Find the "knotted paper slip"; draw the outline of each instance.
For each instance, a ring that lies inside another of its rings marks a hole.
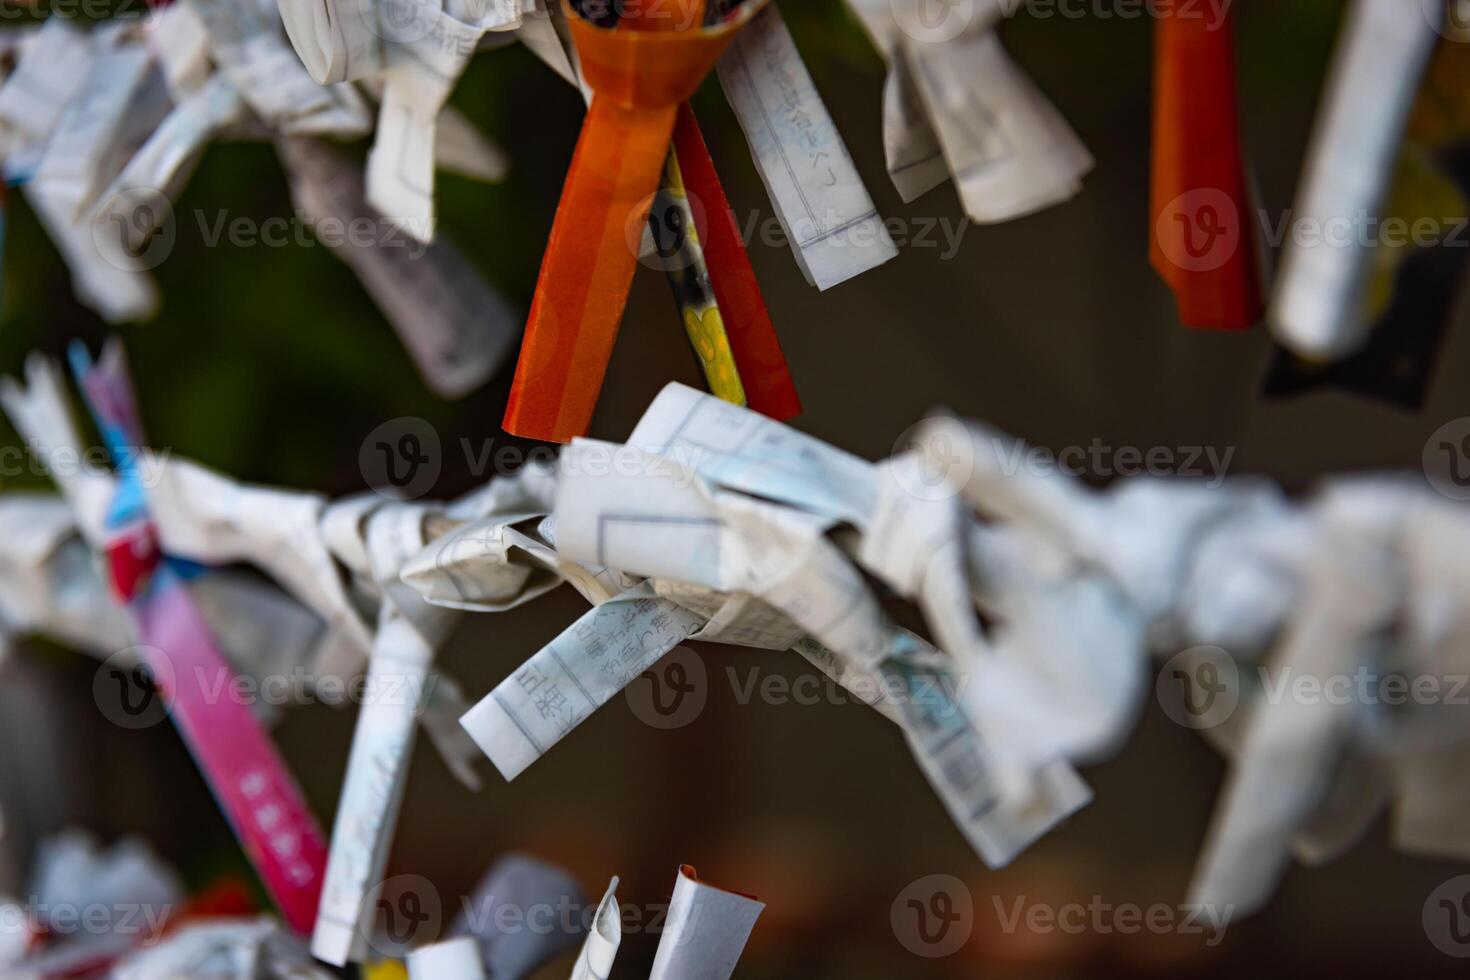
[[[572,9],[569,19],[584,79],[594,92],[549,240],[504,421],[508,432],[562,443],[587,431],[637,263],[637,249],[629,245],[630,236],[638,240],[659,185],[680,105],[690,97],[736,33],[769,0],[751,0],[713,25],[704,25],[704,0],[651,0],[634,11],[630,6],[613,27],[601,27]]]
[[[83,346],[72,346],[72,367],[119,472],[118,489],[107,516],[107,562],[114,593],[124,605],[139,645],[140,659],[147,665],[178,728],[245,851],[288,925],[302,934],[312,931],[325,864],[326,846],[315,819],[287,767],[247,703],[220,693],[233,689],[234,672],[220,652],[179,575],[159,549],[157,529],[147,505],[138,469],[141,428],[120,345],[109,346],[95,366]]]
[[[1253,225],[1239,134],[1233,27],[1228,13],[1220,21],[1183,4],[1162,4],[1156,28],[1151,197],[1151,263],[1175,294],[1181,321],[1191,327],[1244,330],[1263,312]]]

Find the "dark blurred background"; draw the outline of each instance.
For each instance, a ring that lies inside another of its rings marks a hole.
[[[1180,904],[1225,770],[1200,737],[1169,722],[1153,699],[1119,758],[1084,770],[1097,799],[1005,870],[987,871],[954,828],[892,726],[861,705],[738,704],[726,670],[795,677],[809,670],[795,655],[706,646],[697,649],[711,678],[708,705],[694,723],[665,733],[642,723],[619,697],[511,785],[489,769],[478,796],[463,790],[421,738],[389,870],[424,875],[454,905],[498,854],[519,848],[568,867],[595,896],[615,872],[628,905],[665,901],[678,864],[769,902],[737,973],[745,977],[1188,976],[1410,973],[1447,976],[1457,965],[1427,939],[1419,916],[1430,891],[1465,867],[1392,852],[1382,823],[1349,855],[1321,869],[1292,868],[1270,906],[1209,946],[1201,935],[1006,931],[999,909],[1027,903]],[[1006,225],[968,227],[955,257],[922,247],[822,295],[806,285],[787,248],[751,243],[751,254],[807,410],[798,427],[870,459],[888,455],[903,430],[939,403],[1043,445],[1232,448],[1231,474],[1268,474],[1296,493],[1327,474],[1385,468],[1418,471],[1426,437],[1444,422],[1469,413],[1470,338],[1461,302],[1419,413],[1327,390],[1277,402],[1259,395],[1273,347],[1263,327],[1239,336],[1190,331],[1178,324],[1171,295],[1147,265],[1151,21],[1094,15],[1014,20],[1002,30],[1009,50],[1069,119],[1097,159],[1081,194],[1064,205]],[[194,213],[262,218],[291,212],[285,180],[268,145],[214,145],[177,206],[179,235],[173,254],[157,271],[165,302],[157,321],[124,329],[151,442],[248,480],[343,494],[364,489],[358,448],[374,426],[397,416],[422,416],[440,431],[443,497],[475,485],[474,458],[487,445],[515,444],[498,429],[512,366],[458,404],[433,398],[354,277],[322,247],[205,248]],[[512,175],[497,187],[440,175],[441,226],[522,310],[529,298],[583,110],[580,97],[519,46],[476,56],[453,101],[512,153]],[[171,728],[127,732],[108,726],[91,703],[92,660],[35,644],[22,654],[41,666],[76,735],[61,764],[82,822],[105,837],[142,832],[196,884],[242,863],[205,786]],[[1244,131],[1265,209],[1289,207],[1341,9],[1337,0],[1237,1]],[[904,206],[884,174],[880,125],[882,63],[838,0],[786,0],[781,9],[881,211],[891,217],[962,219],[950,185]],[[31,349],[59,352],[72,337],[98,344],[107,328],[73,300],[64,264],[21,201],[8,211],[0,369],[15,373]],[[662,275],[639,269],[592,435],[621,440],[666,380],[702,384]],[[565,590],[508,615],[469,617],[441,662],[476,699],[586,608]],[[892,906],[911,882],[937,872],[962,878],[973,899],[974,930],[959,953],[931,960],[908,952],[889,920]],[[277,732],[323,821],[330,822],[354,714],[318,706],[292,711]],[[737,215],[771,214],[742,136],[713,79],[695,103]],[[645,976],[656,937],[627,936],[616,975]]]

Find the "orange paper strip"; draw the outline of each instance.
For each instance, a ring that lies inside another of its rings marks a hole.
[[[587,432],[637,263],[637,248],[670,143],[678,105],[693,94],[736,32],[768,0],[752,0],[734,17],[714,27],[700,27],[703,0],[644,0],[636,14],[630,2],[617,28],[600,28],[566,7],[583,74],[594,95],[572,161],[543,262],[503,423],[512,434],[562,443]]]
[[[1233,24],[1228,10],[1223,19],[1205,13],[1194,4],[1160,2],[1155,41],[1151,203],[1152,231],[1150,262],[1175,293],[1181,320],[1193,328],[1246,329],[1260,317],[1262,308],[1254,232],[1239,135]]]

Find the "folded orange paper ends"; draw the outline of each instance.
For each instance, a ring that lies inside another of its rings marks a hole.
[[[681,106],[698,88],[736,33],[769,0],[750,0],[716,23],[708,23],[704,0],[625,0],[613,27],[598,26],[590,11],[567,10],[583,76],[594,93],[570,167],[545,253],[504,420],[506,431],[526,437],[563,443],[587,432],[638,262],[642,231],[659,184]],[[727,293],[734,308],[724,311],[736,360],[754,408],[787,418],[799,408],[786,366],[722,193],[711,167],[694,168],[712,196],[714,236],[721,244],[709,256],[716,294],[723,303]],[[704,153],[703,143],[682,132],[680,153]],[[691,113],[681,131],[693,125]]]

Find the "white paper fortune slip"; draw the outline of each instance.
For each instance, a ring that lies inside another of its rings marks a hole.
[[[453,614],[429,608],[414,596],[405,596],[419,607],[408,611],[397,603],[390,588],[407,557],[422,548],[427,507],[389,503],[356,520],[373,578],[385,588],[368,673],[368,689],[375,696],[365,697],[358,716],[331,839],[325,881],[312,942],[312,955],[336,966],[365,957],[373,910],[365,899],[383,875],[406,782],[417,719],[425,702],[429,669],[437,647],[452,626]]]
[[[348,86],[321,86],[314,82],[281,35],[279,20],[272,0],[186,0],[204,24],[209,39],[211,56],[222,74],[229,78],[255,113],[273,127],[289,133],[304,134],[340,133],[345,129],[361,132],[367,123],[360,96]]]
[[[8,182],[21,182],[29,178],[65,106],[86,82],[90,70],[91,42],[90,35],[65,18],[49,17],[21,49],[20,60],[0,91],[0,130],[6,138],[5,176]]]
[[[424,246],[396,232],[385,236],[379,228],[368,241],[341,231],[361,226],[377,228],[381,224],[366,199],[362,171],[321,140],[283,137],[276,144],[290,178],[293,199],[334,254],[351,268],[398,333],[426,381],[443,397],[459,397],[474,389],[492,375],[510,353],[520,324],[518,315],[482,279],[461,252],[443,236]]]
[[[408,954],[408,969],[411,980],[486,980],[486,975],[479,948],[472,937],[458,937],[440,942],[418,947]]]
[[[1025,602],[1011,602],[991,640],[981,633],[972,600],[965,514],[957,508],[956,494],[926,484],[920,462],[909,453],[873,466],[785,427],[745,412],[720,408],[685,388],[666,388],[641,422],[632,440],[694,462],[703,478],[714,485],[765,499],[782,500],[854,526],[858,532],[855,546],[848,535],[845,546],[857,563],[904,595],[915,598],[945,650],[957,657],[973,677],[967,698],[987,694],[990,706],[1020,692],[1027,672],[1013,669],[1027,663],[1054,665],[1058,670],[1040,670],[1027,704],[1056,704],[1061,728],[1077,737],[1053,742],[1054,753],[1071,754],[1060,747],[1108,739],[1120,730],[1119,720],[1130,717],[1141,686],[1142,662],[1133,618],[1111,596],[1106,582],[1064,582],[1035,589]],[[1059,668],[1068,658],[1025,656],[1028,644],[1096,654],[1102,637],[1109,639],[1109,657],[1095,656],[1096,670],[1081,671],[1072,702],[1055,696],[1068,671]],[[990,732],[996,746],[1018,747],[1015,731],[1003,739]],[[984,728],[995,711],[972,712]],[[1044,623],[1066,613],[1050,630]],[[573,533],[580,525],[572,521],[563,530]]]
[[[895,51],[885,80],[883,98],[883,137],[888,173],[903,202],[910,202],[950,179],[949,170],[922,96],[918,91],[905,57]]]
[[[208,143],[229,128],[241,124],[250,114],[236,87],[222,74],[212,74],[197,88],[182,96],[171,111],[130,158],[101,197],[93,219],[93,236],[111,246],[114,240],[122,257],[141,258],[156,225],[156,215],[143,211],[175,199],[195,169]]]
[[[619,879],[613,876],[596,911],[590,928],[570,976],[570,980],[608,980],[621,942],[622,934],[622,917],[616,894]]]
[[[154,9],[147,25],[147,44],[159,60],[166,84],[176,104],[200,87],[211,74],[208,31],[197,13],[187,3],[177,3]]]
[[[70,503],[50,494],[10,492],[0,497],[0,538],[8,542],[0,564],[0,647],[24,634],[36,633],[99,657],[106,657],[132,644],[126,620],[113,602],[93,560],[90,548],[80,536]]]
[[[320,83],[359,81],[381,84],[382,95],[377,132],[367,163],[366,200],[404,232],[423,242],[433,241],[435,228],[434,181],[437,122],[452,88],[487,32],[513,31],[522,25],[522,2],[512,0],[278,0],[289,38],[311,76]]]
[[[185,925],[162,942],[138,952],[117,966],[111,975],[114,980],[308,980],[330,980],[329,974],[312,962],[302,944],[267,916],[256,919],[225,917],[199,920]]]
[[[377,23],[377,0],[302,0],[280,5],[280,14],[290,41],[312,78],[319,84],[326,85],[369,77],[378,73],[382,65],[381,37]]]
[[[848,0],[890,67],[884,94],[884,137],[889,173],[905,202],[913,199],[953,176],[966,212],[975,222],[992,223],[1020,217],[1072,197],[1080,188],[1081,177],[1093,166],[1092,158],[1056,109],[1007,55],[995,30],[1005,3],[947,5],[931,11],[924,0]]]
[[[980,223],[995,223],[1032,213],[1073,197],[1081,188],[1081,178],[1093,165],[1092,158],[1062,117],[1004,51],[997,33],[993,30],[935,45],[908,45],[904,55],[916,87],[928,110],[950,171],[955,180],[967,215]]]
[[[1288,696],[1275,703],[1263,703],[1250,717],[1239,756],[1216,811],[1191,887],[1191,901],[1207,907],[1237,909],[1243,914],[1256,910],[1268,899],[1288,862],[1290,840],[1323,801],[1353,723],[1354,705],[1330,698],[1311,701]],[[1375,556],[1355,547],[1329,547],[1315,557],[1308,575],[1308,590],[1293,613],[1283,641],[1281,669],[1317,678],[1348,675],[1361,664],[1373,662],[1374,648],[1388,637],[1398,598],[1398,582],[1375,567]]]
[[[0,90],[0,120],[11,139],[5,163],[7,180],[24,182],[24,193],[69,266],[78,297],[112,323],[147,318],[157,309],[157,289],[146,273],[103,253],[92,239],[90,213],[95,198],[166,105],[165,92],[148,56],[136,42],[129,43],[122,31],[108,27],[84,34],[61,18],[52,18],[38,31],[16,70]],[[63,150],[55,155],[47,153],[51,140],[60,138]]]
[[[758,14],[737,36],[719,62],[718,71],[727,98],[747,136],[754,159],[801,270],[809,282],[824,290],[893,258],[898,253],[872,201],[775,5]]]
[[[597,709],[704,624],[699,616],[656,598],[651,585],[637,586],[584,614],[563,636],[537,653],[466,714],[461,723],[506,779],[511,780]]]
[[[694,867],[683,865],[679,870],[665,925],[650,974],[650,980],[729,980],[764,904],[752,898],[717,888],[698,880]]]
[[[1294,222],[1311,222],[1317,229],[1353,228],[1361,215],[1374,216],[1386,197],[1402,133],[1430,52],[1439,37],[1428,6],[1408,17],[1397,0],[1356,0],[1348,10],[1325,88],[1293,214]],[[1346,356],[1365,341],[1370,323],[1360,309],[1370,245],[1362,241],[1341,242],[1329,233],[1307,244],[1289,239],[1285,247],[1268,317],[1277,340],[1301,356],[1318,361]]]
[[[874,621],[867,627],[877,636],[880,661],[874,668],[822,646],[774,605],[746,593],[727,594],[672,578],[650,579],[658,598],[673,614],[694,613],[702,625],[688,638],[774,650],[792,649],[901,728],[919,764],[953,818],[977,851],[996,864],[1004,863],[1062,815],[1087,801],[1087,789],[1065,764],[1041,764],[1039,785],[1049,803],[1041,807],[1034,796],[998,797],[984,744],[957,699],[964,686],[955,662],[908,633]],[[505,539],[490,537],[470,523],[470,537],[446,536],[408,565],[403,578],[435,603],[457,608],[493,610],[500,607],[477,598],[505,572],[509,547]],[[511,755],[524,746],[527,738],[502,711],[484,705],[464,721],[490,753]],[[540,561],[572,582],[591,602],[602,603],[609,597],[604,583],[617,575],[604,568],[596,575],[556,553],[543,543]],[[831,599],[821,588],[781,592],[771,597],[781,602],[800,594],[805,616],[830,617]],[[550,645],[555,649],[579,645],[597,619],[590,614]],[[680,575],[698,579],[713,573],[694,556]],[[656,553],[695,556],[709,549],[668,546],[653,549]],[[637,488],[630,497],[646,505],[654,494],[649,487]],[[621,496],[601,502],[617,511]],[[686,524],[692,515],[681,511],[676,524]],[[822,629],[846,645],[842,632]],[[529,537],[518,532],[514,540],[528,543]],[[607,641],[606,635],[592,641],[593,648]],[[584,715],[564,719],[575,726]]]
[[[649,630],[635,666],[641,671],[684,637],[780,649],[792,646],[839,681],[909,692],[894,705],[880,699],[874,706],[901,726],[921,766],[966,836],[989,863],[1002,864],[1090,796],[1064,759],[1050,757],[1029,763],[1024,787],[1001,793],[989,752],[954,697],[959,688],[957,664],[888,626],[858,573],[824,537],[831,522],[732,493],[709,497],[706,489],[669,459],[647,456],[638,450],[581,440],[564,451],[556,511],[558,547],[592,567],[607,565],[650,576],[659,600],[646,599],[645,617],[690,618],[684,629],[659,638]],[[599,610],[594,610],[504,683],[462,721],[508,779],[521,771],[608,697],[606,658],[624,638],[621,619],[598,630]],[[561,687],[579,682],[587,688],[589,673],[598,695],[566,698]],[[781,440],[758,440],[780,476]],[[732,432],[688,432],[709,446]],[[612,690],[621,689],[637,672],[612,672]],[[804,466],[821,465],[822,457],[806,452],[794,454]],[[497,699],[522,698],[514,717]],[[836,653],[801,639],[809,631]],[[554,669],[558,687],[545,690],[548,669]],[[564,649],[573,655],[558,660],[551,654]],[[531,691],[517,693],[518,679]],[[647,582],[631,594],[646,594]],[[732,421],[716,412],[713,421]],[[724,597],[718,590],[743,591]]]
[[[506,521],[520,520],[533,470],[525,475],[505,478],[448,505],[429,506],[360,498],[333,505],[323,520],[324,533],[336,557],[381,593],[378,628],[369,667],[369,689],[378,696],[365,700],[358,718],[331,843],[319,917],[312,941],[313,955],[335,965],[363,959],[375,910],[366,899],[383,874],[406,782],[416,720],[438,691],[429,691],[431,661],[459,616],[454,611],[429,605],[400,577],[411,558],[425,549],[432,523],[452,524],[490,517],[507,508]],[[463,780],[479,786],[460,749],[473,754],[473,746],[457,726],[444,731],[424,721]],[[549,583],[531,579],[529,567],[503,578],[501,600],[511,606],[515,597],[539,594]]]
[[[162,77],[157,73],[153,56],[143,45],[118,43],[102,46],[94,52],[85,83],[62,111],[33,180],[44,182],[48,192],[75,204],[72,220],[88,210],[126,157],[162,119],[168,107]]]

